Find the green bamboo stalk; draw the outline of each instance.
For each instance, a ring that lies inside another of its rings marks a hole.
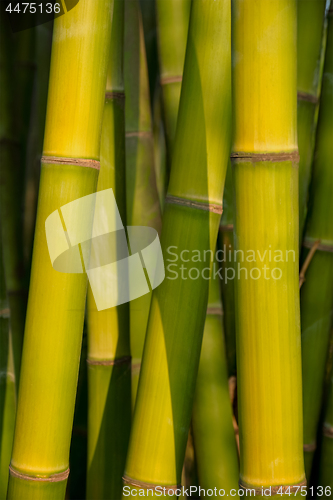
[[[233,0],[233,89],[235,130],[232,157],[233,161],[235,244],[237,255],[236,304],[237,374],[240,444],[240,485],[244,488],[254,488],[261,492],[261,486],[288,494],[288,486],[299,486],[298,496],[305,483],[302,447],[302,394],[298,272],[298,177],[296,85],[296,0]],[[291,488],[293,495],[297,492]]]
[[[305,259],[311,247],[317,242],[318,247],[309,265],[301,291],[302,356],[303,386],[304,451],[307,476],[310,477],[322,401],[326,361],[329,343],[333,308],[333,230],[332,226],[333,204],[332,200],[333,178],[331,159],[333,124],[332,114],[333,104],[333,43],[332,14],[328,19],[329,24],[323,81],[319,114],[312,183],[311,187],[308,219],[305,233],[303,259]]]
[[[331,373],[329,392],[328,401],[326,409],[322,433],[323,433],[320,463],[319,483],[320,487],[324,488],[324,496],[331,496],[333,488],[333,477],[332,473],[333,465],[333,373]],[[332,489],[330,491],[327,487]],[[320,490],[318,490],[319,494]]]
[[[70,474],[67,486],[67,494],[70,500],[80,500],[86,498],[87,454],[88,402],[87,346],[87,330],[85,322],[83,333],[78,381],[73,424],[73,428],[71,442],[69,464],[70,462]]]
[[[210,283],[208,305],[204,331],[192,418],[195,452],[196,450],[199,485],[207,490],[217,488],[217,490],[223,489],[227,495],[233,489],[238,490],[238,479],[239,471],[236,441],[233,427],[231,402],[229,392],[226,351],[223,337],[222,308],[219,291],[219,283],[217,279],[211,278]],[[234,497],[239,498],[238,494]]]
[[[52,38],[52,23],[40,24],[35,28],[36,32],[35,56],[36,66],[36,75],[29,131],[26,174],[24,200],[24,254],[26,267],[30,270],[33,241],[37,208],[38,190],[40,174],[40,163],[43,146],[47,100]]]
[[[223,213],[221,218],[221,222],[219,230],[219,245],[222,277],[221,282],[221,290],[223,307],[224,315],[223,313],[224,332],[226,343],[226,352],[228,363],[228,370],[229,376],[235,376],[236,372],[236,341],[235,322],[234,275],[235,270],[233,226],[233,188],[231,163],[229,163],[227,170],[223,200]]]
[[[98,312],[90,286],[88,286],[88,303],[87,307],[88,335],[88,438],[87,499],[99,500],[121,498],[122,486],[122,477],[124,470],[131,423],[131,367],[129,331],[129,304],[127,303]],[[124,1],[115,1],[113,14],[110,56],[101,141],[101,170],[96,191],[112,188],[123,224],[126,225],[125,129],[125,115],[123,71],[124,11]],[[115,239],[117,261],[123,258],[117,250],[121,245],[119,240]],[[122,279],[121,275],[118,279],[120,287]]]
[[[109,0],[81,0],[75,8],[55,20],[52,47],[52,53],[44,146],[32,267],[18,403],[13,450],[11,463],[8,496],[8,500],[20,498],[39,500],[48,500],[64,498],[68,474],[68,462],[84,315],[87,281],[86,273],[75,274],[56,271],[52,266],[46,239],[45,222],[49,215],[62,213],[65,221],[69,221],[62,206],[95,192],[98,178],[100,137],[108,57],[113,2]],[[73,238],[83,227],[70,220],[74,226],[67,227],[68,238]]]
[[[230,8],[228,0],[218,0],[211,2],[196,0],[192,7],[183,83],[171,177],[164,212],[162,235],[162,248],[165,259],[170,258],[170,250],[175,251],[179,265],[181,252],[195,250],[202,256],[201,261],[196,263],[192,279],[182,279],[180,270],[188,273],[192,266],[190,262],[178,268],[176,279],[168,270],[165,280],[153,293],[139,385],[125,474],[125,484],[130,487],[153,488],[157,485],[167,488],[168,494],[172,494],[180,483],[189,428],[208,297],[208,282],[211,263],[203,260],[203,252],[214,253],[222,208],[222,195],[230,145],[231,84],[230,79]],[[219,65],[213,64],[218,59]]]
[[[160,82],[162,87],[163,103],[166,136],[167,150],[169,166],[170,168],[173,155],[177,120],[183,72],[188,31],[191,0],[156,0],[156,13],[158,49],[159,53],[160,75]]]
[[[126,101],[125,103],[126,151],[126,201],[127,222],[128,226],[147,226],[155,228],[159,233],[161,229],[161,214],[157,189],[154,165],[154,144],[153,140],[147,65],[140,8],[138,0],[125,0],[125,7],[124,77]],[[151,292],[130,302],[130,339],[132,359],[132,401],[135,401],[143,348],[147,325],[151,299]]]
[[[10,313],[7,297],[3,265],[2,252],[2,245],[0,245],[0,375],[0,470],[0,500],[6,500],[9,469],[12,447],[14,431],[16,407],[16,389],[12,342],[9,317]]]
[[[1,24],[0,35],[0,85],[1,89],[0,96],[0,161],[1,167],[0,176],[0,211],[5,278],[10,311],[11,311],[11,324],[16,380],[19,380],[26,305],[26,293],[24,281],[24,269],[22,233],[22,214],[21,207],[22,195],[21,188],[23,173],[22,169],[20,143],[17,127],[15,110],[16,98],[14,84],[14,62],[12,56],[12,36],[3,3],[0,7]]]
[[[327,30],[327,22],[325,14],[326,0],[311,1],[307,0],[297,0],[297,79],[298,101],[297,114],[298,144],[300,157],[299,166],[299,202],[300,238],[302,239],[307,210],[308,196],[313,158],[317,123],[322,75],[325,53]]]
[[[154,147],[154,161],[156,178],[156,182],[159,199],[160,202],[161,212],[163,212],[166,193],[167,193],[167,181],[168,175],[167,175],[166,152],[165,132],[162,113],[161,88],[159,85],[155,92],[153,111],[153,125]]]
[[[141,10],[145,44],[149,80],[149,84],[151,100],[151,104],[153,105],[155,98],[155,94],[157,87],[159,71],[157,43],[156,20],[156,0],[139,0]]]

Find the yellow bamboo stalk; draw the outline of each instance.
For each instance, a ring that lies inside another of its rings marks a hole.
[[[60,209],[63,205],[95,192],[98,178],[100,140],[113,2],[109,0],[81,0],[75,8],[55,20],[52,47],[52,54],[43,157],[27,315],[14,443],[11,463],[8,499],[59,499],[64,497],[68,473],[69,450],[74,408],[87,284],[87,278],[84,273],[72,274],[56,271],[52,266],[46,239],[45,222],[49,215]],[[69,240],[80,227],[76,226],[67,230]]]
[[[243,488],[255,488],[260,493],[262,487],[271,488],[271,492],[288,493],[288,487],[295,485],[291,490],[292,495],[304,491],[305,479],[302,448],[302,398],[300,324],[298,270],[298,185],[296,52],[296,0],[233,0],[233,84],[234,116],[233,169],[235,206],[236,294],[237,371],[240,443],[240,483]]]

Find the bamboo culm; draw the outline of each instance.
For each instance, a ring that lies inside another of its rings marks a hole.
[[[305,275],[305,281],[301,289],[302,361],[303,387],[304,450],[307,477],[310,477],[322,402],[326,360],[328,354],[333,305],[333,230],[331,220],[333,213],[333,203],[331,194],[333,190],[333,176],[331,158],[333,123],[333,119],[331,111],[333,106],[333,35],[332,16],[331,11],[328,17],[328,29],[327,44],[319,113],[312,182],[310,191],[309,210],[303,245],[303,261],[314,244],[319,244],[311,260]]]
[[[57,271],[53,268],[46,237],[45,221],[54,211],[60,221],[59,238],[66,228],[69,240],[74,242],[83,225],[67,214],[62,217],[70,226],[62,226],[60,214],[65,213],[63,206],[95,192],[98,178],[100,140],[113,2],[109,0],[94,2],[81,0],[75,8],[55,20],[54,25],[46,123],[31,276],[14,441],[10,471],[8,499],[58,500],[64,498],[68,474],[68,463],[85,306],[87,279],[82,267],[79,273]],[[90,214],[85,227],[87,236],[91,234],[92,214]],[[92,31],[91,25],[99,28]],[[64,249],[70,249],[67,242]]]
[[[156,12],[157,34],[160,71],[160,82],[162,89],[163,106],[166,135],[166,139],[169,170],[171,166],[173,153],[181,88],[188,31],[191,0],[156,0]]]
[[[216,488],[229,492],[233,489],[238,490],[238,482],[239,470],[236,441],[233,427],[231,402],[229,393],[227,361],[223,330],[222,315],[223,317],[222,305],[219,294],[219,279],[211,277],[210,283],[207,313],[205,324],[193,410],[192,419],[193,432],[199,483],[201,487],[207,490]]]
[[[298,172],[296,82],[296,0],[260,0],[254,3],[249,0],[233,0],[233,74],[234,136],[232,157],[234,189],[234,240],[237,253],[237,278],[235,283],[238,408],[240,451],[240,485],[246,489],[266,487],[282,494],[288,494],[288,488],[297,485],[299,495],[305,480],[302,447],[302,391],[298,267]]]
[[[125,7],[124,76],[125,92],[126,162],[126,202],[127,222],[128,226],[145,226],[152,227],[160,233],[161,229],[161,211],[157,189],[154,162],[154,148],[147,65],[140,7],[138,0],[125,0]],[[151,300],[151,292],[150,292],[130,302],[130,343],[132,358],[132,398],[133,406],[135,401],[143,348],[146,332]]]
[[[88,445],[87,488],[86,498],[94,500],[110,498],[121,498],[122,486],[122,477],[124,470],[131,423],[131,366],[129,328],[129,304],[126,303],[98,312],[92,291],[89,284],[87,308],[88,341]],[[125,101],[123,77],[124,7],[124,1],[115,1],[112,22],[110,57],[106,90],[100,154],[101,158],[101,169],[96,191],[101,191],[112,188],[123,225],[126,226],[126,182],[125,159]],[[110,254],[114,260],[119,261],[124,257],[121,253],[121,238],[125,236],[123,231],[118,231],[119,236],[109,248]],[[116,277],[121,288],[123,276]],[[101,241],[101,254],[105,249],[105,242]]]
[[[213,2],[196,0],[192,6],[183,82],[170,182],[164,210],[161,244],[165,259],[170,259],[169,249],[176,250],[178,260],[182,251],[195,249],[202,253],[209,249],[214,252],[222,207],[222,198],[224,182],[230,147],[231,131],[228,127],[231,118],[230,43],[230,7],[228,1],[220,0]],[[154,290],[144,351],[124,479],[128,488],[153,488],[157,485],[166,487],[169,495],[178,494],[189,428],[205,319],[208,295],[208,281],[200,274],[208,263],[198,262],[196,273],[198,280],[184,280],[179,273],[177,279],[169,279],[168,274],[162,284]],[[220,65],[212,64],[217,59]],[[189,164],[192,170],[189,179]],[[206,43],[208,34],[210,43]]]
[[[298,98],[297,115],[298,145],[300,158],[299,165],[299,208],[300,230],[300,241],[302,241],[308,202],[308,193],[311,177],[319,106],[319,102],[326,45],[327,31],[326,0],[309,1],[305,0],[297,0],[297,82]]]

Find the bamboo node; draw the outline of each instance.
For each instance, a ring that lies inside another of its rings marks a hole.
[[[112,99],[121,100],[121,101],[125,99],[125,93],[120,91],[116,92],[110,91],[106,91],[105,94],[105,99]]]
[[[140,137],[153,138],[153,135],[152,131],[128,131],[130,132],[126,132],[125,136],[127,137],[125,138],[132,137]]]
[[[303,245],[304,247],[312,249],[312,248],[317,241],[319,241],[319,245],[315,248],[322,251],[330,252],[333,253],[333,245],[322,242],[324,241],[318,240],[313,241],[315,240],[309,238],[305,238],[303,242]]]
[[[177,196],[167,195],[165,201],[169,203],[184,206],[190,208],[198,209],[206,211],[222,215],[223,209],[222,205],[213,204],[193,201],[178,197]]]
[[[208,315],[217,315],[222,316],[223,314],[222,308],[220,307],[208,307],[206,313]]]
[[[270,496],[280,495],[288,490],[288,491],[292,492],[297,488],[296,493],[298,489],[307,485],[307,482],[305,478],[302,482],[296,484],[290,485],[267,486],[257,487],[252,487],[249,485],[245,483],[240,480],[239,483],[239,487],[244,490],[250,490],[255,491],[255,496],[267,496],[263,494],[265,490],[269,489],[270,491]]]
[[[10,475],[19,479],[24,480],[34,481],[45,482],[59,482],[67,480],[70,470],[69,468],[62,472],[61,473],[53,474],[49,476],[32,476],[24,474],[21,473],[17,471],[10,465],[9,468]]]
[[[87,358],[87,364],[91,365],[110,366],[119,365],[129,363],[131,363],[131,356],[122,356],[124,357],[114,359],[96,360],[91,359]]]
[[[316,96],[312,94],[304,92],[299,91],[297,94],[298,101],[299,100],[306,101],[314,104],[318,104],[319,102],[319,98]]]
[[[220,225],[219,229],[221,230],[219,231],[228,232],[233,232],[234,226],[233,224],[229,224],[227,225]]]
[[[166,77],[161,77],[160,79],[160,83],[162,86],[168,84],[183,82],[182,81],[183,78],[182,75]]]
[[[299,279],[299,287],[300,289],[305,280],[305,274],[316,251],[320,245],[320,240],[316,240],[313,244],[310,251],[307,256],[304,262],[300,272]]]
[[[131,478],[125,474],[122,479],[123,479],[124,484],[128,484],[129,486],[133,486],[138,488],[147,489],[152,489],[156,490],[156,488],[165,488],[166,493],[167,492],[171,491],[175,493],[177,489],[181,489],[181,485],[161,485],[144,482],[137,480]]]
[[[333,426],[327,423],[324,423],[323,428],[323,435],[328,438],[333,439]]]
[[[1,310],[0,311],[0,317],[5,319],[10,318],[10,310],[9,308],[5,308]]]
[[[316,442],[309,444],[303,444],[303,451],[306,452],[314,452],[316,450],[317,446]]]
[[[93,168],[99,170],[100,168],[100,162],[96,160],[89,159],[71,158],[62,157],[48,156],[42,156],[41,161],[42,163],[47,164],[56,164],[71,165],[84,167]]]
[[[299,163],[299,154],[298,150],[292,152],[268,153],[255,153],[233,152],[230,156],[230,158],[235,161],[236,160],[243,162],[250,162],[254,163],[259,162],[277,162],[290,161],[294,163]]]

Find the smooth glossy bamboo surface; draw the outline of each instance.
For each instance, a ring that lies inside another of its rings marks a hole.
[[[222,314],[222,306],[219,294],[219,280],[211,278],[210,283],[207,313],[204,330],[192,417],[192,424],[199,485],[207,490],[216,488],[224,490],[226,495],[230,495],[231,489],[238,490],[238,484],[239,468],[236,443],[232,419],[232,408],[229,394],[227,360],[223,331]]]
[[[314,160],[312,182],[310,192],[309,211],[304,241],[303,258],[305,258],[309,250],[315,242],[319,242],[319,246],[312,259],[305,275],[305,281],[301,289],[302,360],[303,384],[304,451],[306,471],[309,478],[312,463],[321,408],[326,361],[329,345],[333,303],[333,229],[332,225],[333,207],[332,193],[333,189],[332,151],[333,117],[331,111],[333,107],[333,43],[332,14],[328,18],[328,36],[318,123],[316,146]]]
[[[174,148],[174,144],[181,88],[188,31],[190,11],[191,7],[191,0],[156,0],[156,13],[158,48],[159,53],[160,75],[160,81],[162,88],[163,104],[166,134],[167,149],[169,157],[169,162],[171,167],[172,156]]]
[[[88,324],[88,389],[89,393],[88,420],[88,443],[87,498],[95,500],[113,499],[121,498],[122,482],[130,430],[131,414],[131,369],[129,331],[129,304],[127,303],[98,312],[90,286],[88,286],[87,320]],[[125,127],[125,100],[123,78],[124,1],[115,1],[112,22],[110,57],[101,142],[101,168],[96,191],[112,188],[124,227],[126,223]],[[112,260],[120,260],[124,257],[118,253],[122,243],[115,237]],[[117,276],[120,287],[123,277]]]
[[[63,498],[65,490],[78,370],[85,305],[87,278],[85,274],[73,274],[56,271],[52,266],[46,239],[45,225],[46,217],[66,204],[96,191],[98,175],[97,165],[93,162],[94,168],[82,165],[83,159],[98,160],[113,3],[109,0],[81,0],[74,9],[55,20],[52,47],[52,54],[44,146],[32,267],[17,414],[8,498],[42,499]],[[69,159],[67,164],[61,163],[64,157]]]
[[[298,107],[297,113],[298,127],[298,144],[300,157],[299,168],[299,206],[300,228],[300,238],[302,238],[307,209],[308,196],[315,141],[323,66],[326,45],[327,23],[325,12],[327,1],[323,0],[310,1],[306,0],[297,0],[297,73]]]
[[[167,487],[170,493],[180,482],[190,421],[208,297],[208,278],[212,264],[210,260],[203,261],[204,251],[214,254],[221,211],[223,188],[230,147],[231,81],[230,76],[230,6],[228,1],[220,0],[213,2],[196,0],[192,7],[183,83],[170,183],[165,207],[161,242],[165,260],[166,276],[164,281],[153,293],[139,386],[124,479],[131,485],[158,485]],[[179,261],[181,255],[187,259],[193,249],[201,254],[201,260],[195,263]],[[176,253],[176,276],[169,271],[170,250]],[[182,279],[182,271],[191,274],[191,278]]]
[[[126,150],[126,184],[127,226],[146,226],[155,228],[159,233],[161,229],[161,213],[156,183],[154,164],[154,145],[153,140],[147,65],[140,7],[138,0],[125,0],[125,35],[124,58],[124,74],[126,101],[125,106]],[[130,337],[132,360],[132,382],[133,406],[135,401],[143,348],[146,332],[151,299],[151,292],[130,302]]]
[[[254,3],[249,0],[233,0],[233,88],[235,133],[233,147],[233,167],[235,214],[236,284],[237,377],[240,443],[240,483],[249,488],[274,487],[282,494],[285,486],[305,484],[302,448],[302,401],[300,324],[298,280],[298,169],[296,111],[296,2],[287,0],[260,0]]]

